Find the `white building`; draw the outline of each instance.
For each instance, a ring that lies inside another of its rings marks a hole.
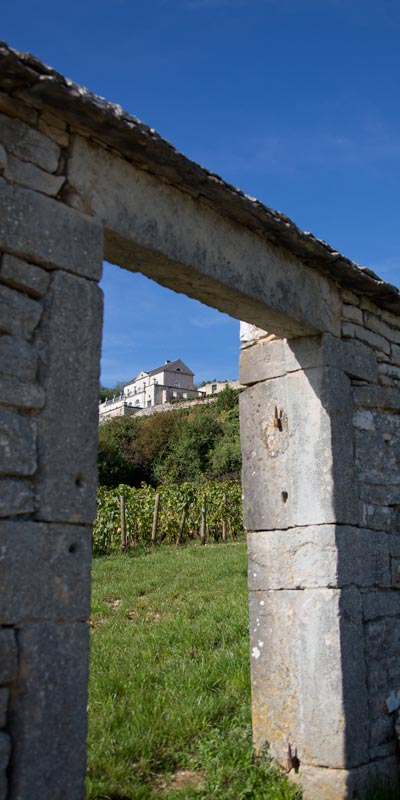
[[[131,381],[124,386],[123,394],[128,402],[132,402],[134,407],[139,408],[150,407],[172,401],[179,398],[194,399],[202,396],[193,383],[194,374],[180,358],[173,361],[166,361],[163,365],[148,372],[142,371]]]
[[[203,384],[199,387],[199,391],[203,394],[207,396],[213,395],[217,394],[227,387],[234,389],[245,388],[239,382],[238,380],[234,380],[230,381],[228,380],[222,381],[214,380],[216,381],[208,382]]]
[[[138,410],[163,404],[179,399],[194,399],[201,398],[205,393],[196,390],[193,382],[194,374],[180,358],[173,361],[168,360],[161,366],[149,371],[142,370],[137,376],[124,386],[122,395],[99,404],[99,412],[101,421],[114,416],[121,416],[134,413]]]

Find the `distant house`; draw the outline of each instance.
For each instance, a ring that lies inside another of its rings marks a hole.
[[[199,389],[201,393],[207,396],[214,395],[218,393],[227,387],[234,389],[244,388],[239,382],[238,380],[228,381],[229,380],[221,381],[216,380],[210,382],[204,383],[200,385]]]
[[[204,392],[196,390],[193,382],[194,374],[186,364],[180,359],[165,361],[163,365],[148,371],[143,370],[134,378],[124,386],[122,394],[104,402],[99,405],[100,422],[112,416],[122,416],[134,413],[139,410],[161,405],[179,399],[197,399],[204,396]]]
[[[194,374],[180,358],[173,361],[168,360],[161,366],[148,371],[141,371],[134,379],[124,386],[123,395],[136,408],[145,408],[169,402],[175,399],[194,399],[201,397],[201,393],[196,389],[193,382]]]

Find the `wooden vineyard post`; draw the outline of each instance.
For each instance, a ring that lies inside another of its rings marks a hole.
[[[177,546],[179,544],[183,535],[185,524],[187,511],[186,506],[183,508],[180,525],[176,542]]]
[[[122,550],[126,550],[127,546],[126,525],[126,517],[125,498],[122,494],[120,497],[120,509],[121,531],[121,546]]]
[[[200,545],[205,545],[206,537],[206,501],[204,497],[201,512],[202,517],[201,518],[200,540]]]
[[[156,540],[157,530],[159,510],[160,500],[160,495],[158,492],[155,497],[155,503],[153,516],[153,520],[151,538],[151,544],[155,546]]]
[[[227,497],[226,493],[224,493],[223,498],[223,508],[222,529],[222,542],[226,542],[227,537],[226,522],[226,518],[225,514],[227,501]]]

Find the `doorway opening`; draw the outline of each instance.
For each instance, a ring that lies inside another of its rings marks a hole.
[[[99,483],[98,516],[94,531],[93,600],[91,622],[91,666],[87,798],[174,796],[180,788],[190,797],[219,780],[228,781],[239,752],[244,764],[252,760],[248,623],[247,557],[241,517],[240,453],[238,402],[239,323],[226,315],[162,287],[142,276],[106,264],[103,282],[105,306],[100,408],[103,418],[99,427]],[[121,496],[125,531],[121,530]],[[253,781],[261,780],[255,767]]]

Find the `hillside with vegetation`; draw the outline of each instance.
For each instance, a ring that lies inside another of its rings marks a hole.
[[[138,488],[143,482],[152,486],[211,480],[240,480],[241,462],[239,427],[238,392],[228,387],[218,394],[213,403],[180,409],[178,403],[176,410],[144,417],[127,416],[113,418],[99,427],[99,444],[98,465],[100,485],[111,488],[124,484]]]

